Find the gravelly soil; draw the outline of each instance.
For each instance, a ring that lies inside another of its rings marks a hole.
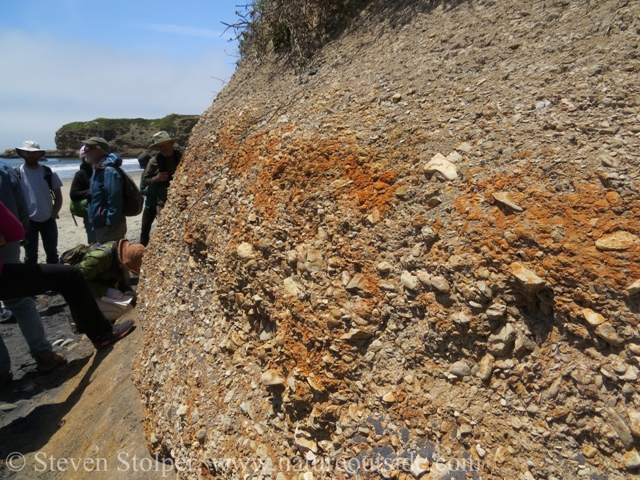
[[[134,379],[143,396],[146,434],[155,452],[192,461],[194,478],[206,464],[209,478],[244,478],[248,469],[219,459],[261,459],[267,463],[259,475],[298,480],[329,464],[328,477],[343,478],[343,463],[412,458],[409,468],[385,471],[389,478],[464,478],[465,474],[503,479],[626,478],[640,469],[640,332],[640,303],[634,285],[640,278],[640,108],[639,75],[640,3],[628,1],[417,1],[377,2],[313,58],[308,68],[295,70],[277,61],[244,62],[195,128],[155,236],[140,289],[142,317],[149,332],[134,369]],[[474,471],[442,473],[452,459],[474,461]],[[308,473],[280,467],[280,458],[308,467]]]

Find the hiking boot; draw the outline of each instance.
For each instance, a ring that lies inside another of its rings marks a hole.
[[[123,338],[130,333],[134,325],[133,320],[127,320],[119,324],[113,326],[112,331],[107,333],[103,335],[93,342],[94,347],[98,350],[102,349],[117,342],[119,340]]]
[[[13,374],[11,370],[8,370],[4,371],[0,371],[0,387],[9,385],[12,382],[13,378]]]
[[[37,368],[38,372],[43,373],[47,373],[52,371],[60,365],[67,363],[67,359],[62,355],[51,351],[45,351],[35,356],[34,359],[36,360]]]

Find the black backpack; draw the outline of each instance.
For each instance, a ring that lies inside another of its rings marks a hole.
[[[87,253],[97,250],[101,250],[106,253],[111,260],[113,256],[113,250],[104,244],[95,243],[90,245],[79,245],[64,252],[60,255],[59,264],[68,265],[78,265]]]
[[[120,173],[123,179],[123,216],[137,216],[142,212],[144,204],[144,199],[139,187],[128,174],[119,167],[115,165],[110,164],[109,167],[116,168]]]

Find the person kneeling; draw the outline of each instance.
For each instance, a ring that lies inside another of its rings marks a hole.
[[[128,240],[122,238],[121,240],[108,242],[102,244],[80,245],[62,254],[60,262],[69,265],[75,265],[80,269],[100,309],[108,320],[114,321],[132,308],[135,301],[135,294],[132,289],[128,277],[128,272],[139,275],[143,256],[146,248],[140,244],[130,244]]]

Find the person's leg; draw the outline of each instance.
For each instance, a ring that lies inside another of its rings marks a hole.
[[[58,232],[57,223],[55,219],[52,218],[43,223],[40,231],[43,243],[43,247],[46,254],[46,263],[51,264],[57,264],[59,259],[57,250],[58,242]]]
[[[66,300],[76,324],[91,340],[95,341],[112,330],[111,323],[107,320],[99,309],[79,269],[73,266],[55,265],[7,264],[3,268],[0,278],[0,299],[23,297],[41,294],[50,291],[59,291]]]
[[[143,210],[141,224],[140,244],[144,245],[145,247],[148,245],[150,238],[150,233],[153,222],[156,216],[156,208],[151,208],[145,207]]]
[[[24,247],[25,252],[24,263],[35,264],[38,262],[38,255],[39,227],[40,223],[38,222],[30,221],[27,229],[25,238],[26,244]]]
[[[87,241],[89,245],[97,242],[97,240],[95,232],[93,226],[90,222],[88,218],[84,218],[83,221],[86,233],[87,233]]]
[[[20,299],[8,299],[4,301],[5,305],[12,310],[22,333],[29,347],[30,353],[34,357],[43,352],[51,351],[53,347],[46,337],[46,335],[43,324],[35,303],[31,297],[25,297]]]
[[[3,340],[0,335],[0,373],[7,372],[11,370],[11,363],[9,353]]]

